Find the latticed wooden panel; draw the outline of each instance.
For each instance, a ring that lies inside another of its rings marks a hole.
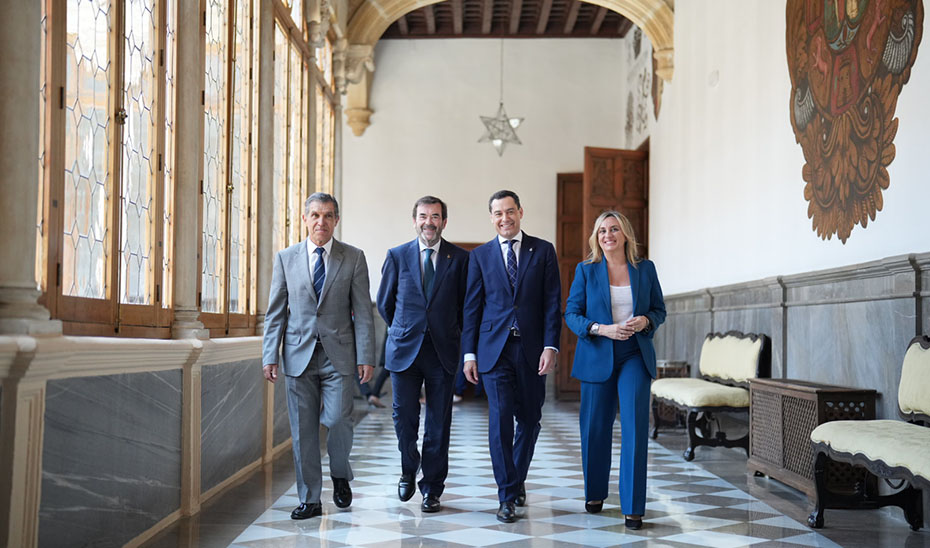
[[[836,400],[825,402],[825,421],[844,420],[864,420],[870,417],[866,401],[860,400]]]
[[[781,410],[782,404],[781,397],[778,393],[765,392],[753,390],[751,394],[751,423],[750,428],[753,433],[751,437],[752,443],[751,452],[753,457],[781,467],[782,459],[782,414]]]
[[[810,434],[817,425],[816,401],[808,399],[802,399],[786,395],[783,400],[784,458],[784,468],[800,475],[813,479],[812,452],[810,442]]]

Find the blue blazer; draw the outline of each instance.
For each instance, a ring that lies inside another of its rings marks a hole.
[[[455,374],[462,355],[459,350],[462,327],[462,315],[469,255],[467,251],[442,239],[440,244],[431,295],[425,295],[423,290],[419,247],[417,239],[389,250],[382,268],[382,277],[377,298],[377,308],[389,327],[385,346],[385,366],[387,370],[397,372],[405,370],[412,364],[418,354],[428,330],[443,369],[450,374]]]
[[[613,340],[606,337],[589,335],[588,330],[592,323],[613,324],[607,266],[606,259],[593,263],[585,261],[577,265],[566,306],[565,316],[566,324],[578,337],[571,376],[585,382],[604,382],[610,377],[614,363]],[[633,335],[639,346],[644,362],[651,377],[656,378],[656,361],[654,345],[652,340],[658,326],[665,322],[666,312],[663,297],[654,264],[648,260],[643,260],[634,266],[627,263],[633,299],[634,316],[642,315],[650,318],[651,328],[648,333],[638,332]]]
[[[506,271],[498,237],[472,250],[469,262],[462,339],[462,354],[473,353],[477,356],[478,371],[485,374],[497,364],[515,317],[520,328],[524,354],[535,366],[545,346],[558,349],[561,329],[561,289],[557,258],[553,244],[546,241],[523,233],[518,265],[517,284],[512,291]]]

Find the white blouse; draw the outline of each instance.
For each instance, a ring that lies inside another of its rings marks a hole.
[[[618,286],[610,285],[611,306],[614,323],[623,323],[633,317],[633,303],[631,286]]]

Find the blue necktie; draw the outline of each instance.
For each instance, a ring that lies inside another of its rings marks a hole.
[[[514,249],[515,240],[507,240],[509,247],[507,258],[507,272],[510,283],[512,289],[515,289],[517,278],[518,267],[516,255]]]
[[[324,248],[318,246],[315,251],[318,257],[313,272],[313,285],[316,296],[319,299],[325,280],[325,267],[323,257]]]
[[[434,250],[429,248],[428,247],[425,251],[423,278],[423,287],[426,297],[429,298],[431,294],[434,276],[435,273],[431,257]]]

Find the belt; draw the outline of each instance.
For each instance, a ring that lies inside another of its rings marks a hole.
[[[520,330],[516,327],[512,325],[509,329],[510,338],[511,337],[516,338],[520,338],[521,336]]]

